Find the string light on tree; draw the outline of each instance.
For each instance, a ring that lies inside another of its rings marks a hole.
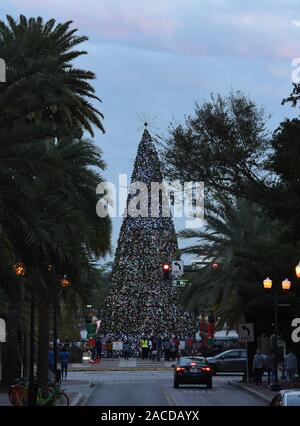
[[[147,217],[141,214],[134,217],[128,214],[124,218],[120,232],[115,257],[111,280],[105,304],[103,327],[107,332],[120,332],[136,334],[166,332],[172,334],[187,334],[193,327],[193,318],[180,306],[178,289],[173,288],[171,277],[164,281],[164,277],[171,272],[171,264],[177,250],[177,240],[172,217],[166,217],[161,214],[161,197],[156,207],[159,214],[152,216],[151,187],[152,182],[161,184],[163,180],[158,155],[148,130],[149,120],[143,120],[144,126],[144,131],[142,139],[139,145],[132,175],[131,183],[140,182],[148,188],[147,200],[142,193],[139,203],[148,213]],[[137,194],[129,193],[126,206],[128,212],[128,207]]]

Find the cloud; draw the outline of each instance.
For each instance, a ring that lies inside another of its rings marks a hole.
[[[294,19],[297,12],[297,2],[293,0],[253,0],[250,4],[236,0],[162,0],[90,0],[83,2],[79,0],[42,0],[10,0],[16,9],[22,10],[26,15],[31,14],[57,18],[57,20],[73,20],[80,33],[87,34],[93,42],[137,48],[147,50],[166,52],[174,54],[204,57],[232,57],[250,59],[258,58],[268,60],[272,58],[286,60],[299,55],[298,40],[295,32],[300,25],[300,21]]]

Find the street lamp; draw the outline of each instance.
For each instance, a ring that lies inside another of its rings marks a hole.
[[[29,369],[28,392],[28,405],[35,405],[36,398],[35,393],[35,389],[34,366],[34,346],[35,324],[35,306],[34,293],[31,287],[30,316],[30,325],[29,348]],[[14,271],[16,276],[21,277],[25,276],[26,272],[26,266],[21,262],[14,265]]]
[[[15,265],[14,266],[15,274],[18,276],[24,276],[26,272],[26,269],[24,264],[20,262]]]
[[[71,281],[69,279],[68,280],[66,275],[65,274],[63,278],[64,279],[61,279],[60,283],[61,287],[69,287],[71,285]]]
[[[275,285],[274,290],[274,362],[275,366],[274,377],[274,383],[270,387],[273,391],[281,390],[278,381],[278,309],[279,293],[280,287]],[[286,279],[282,281],[281,286],[282,290],[289,291],[291,286],[291,282],[286,278]],[[263,282],[264,288],[268,290],[272,289],[272,281],[268,276]]]
[[[285,290],[290,290],[291,286],[291,282],[286,278],[283,282],[282,280],[282,289]]]
[[[300,277],[300,260],[299,263],[295,268],[296,275],[299,279]]]
[[[268,277],[263,281],[263,285],[265,289],[271,289],[272,287],[272,280]]]

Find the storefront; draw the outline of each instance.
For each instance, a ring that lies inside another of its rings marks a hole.
[[[0,318],[0,382],[2,379],[2,367],[3,359],[4,347],[6,340],[6,324],[4,319],[2,318]]]

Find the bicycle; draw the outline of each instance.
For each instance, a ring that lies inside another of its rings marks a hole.
[[[12,405],[17,406],[22,406],[26,405],[28,396],[28,383],[29,382],[20,380],[21,381],[19,381],[13,385],[11,385],[8,391],[8,396],[10,401]]]
[[[69,406],[69,397],[60,389],[60,385],[55,384],[52,389],[52,391],[50,391],[46,397],[44,397],[40,388],[38,389],[37,396],[37,405],[42,406]]]

